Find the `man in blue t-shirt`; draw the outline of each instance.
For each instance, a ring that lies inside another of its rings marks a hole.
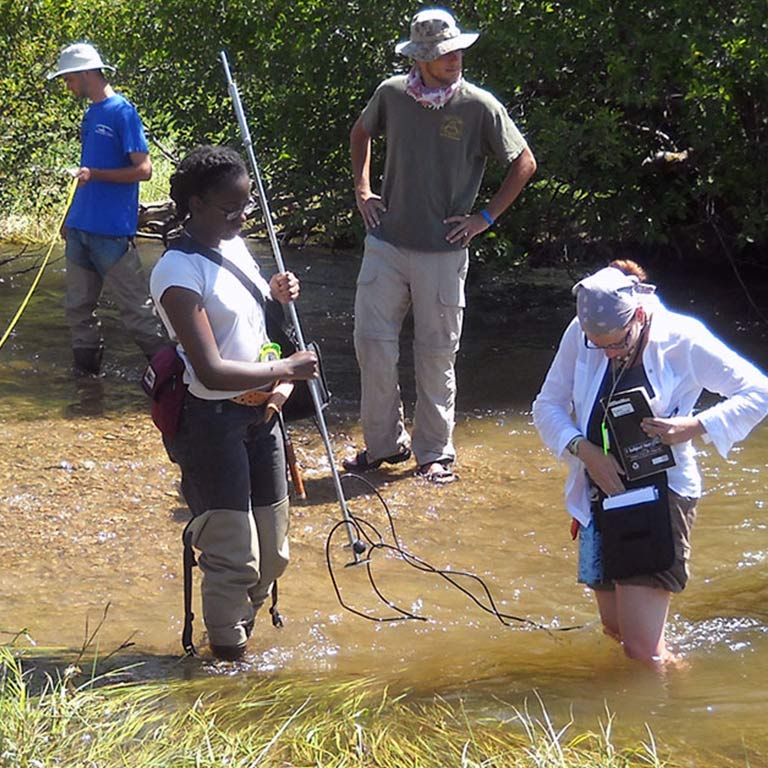
[[[99,375],[103,350],[103,340],[96,308],[103,289],[107,287],[115,298],[124,324],[139,347],[149,358],[166,342],[149,298],[147,279],[140,262],[134,240],[138,221],[138,184],[151,178],[152,168],[142,123],[135,107],[109,85],[103,73],[104,69],[115,70],[112,66],[105,64],[95,47],[85,43],[75,43],[62,50],[56,70],[48,75],[48,80],[61,76],[72,95],[91,101],[82,121],[81,134],[82,149],[80,167],[76,172],[79,183],[62,231],[66,244],[66,318],[71,331],[75,373],[83,375]]]

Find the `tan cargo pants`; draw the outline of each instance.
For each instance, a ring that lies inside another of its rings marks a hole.
[[[423,252],[401,248],[368,235],[365,242],[364,256],[357,282],[354,335],[355,348],[361,375],[361,418],[368,457],[372,460],[397,454],[403,447],[411,445],[419,465],[456,457],[453,439],[456,394],[455,361],[460,341],[465,303],[465,284],[468,268],[468,251]],[[398,376],[399,338],[404,318],[411,307],[414,321],[414,357],[416,400],[411,438],[406,430]]]

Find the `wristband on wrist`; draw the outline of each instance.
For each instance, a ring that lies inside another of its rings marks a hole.
[[[481,209],[480,213],[486,221],[491,228],[495,223],[494,219],[489,213],[486,209]]]
[[[578,448],[581,442],[587,439],[581,435],[577,435],[569,441],[566,446],[566,450],[572,455],[576,457],[578,456]]]

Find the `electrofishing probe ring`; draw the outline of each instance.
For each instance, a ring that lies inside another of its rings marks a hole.
[[[422,572],[438,575],[465,595],[482,610],[493,615],[505,626],[510,627],[517,624],[536,630],[543,630],[549,634],[583,629],[586,625],[577,625],[562,627],[552,627],[533,620],[500,611],[487,584],[475,574],[468,572],[439,569],[404,549],[398,538],[392,515],[384,498],[375,486],[367,478],[352,472],[341,475],[341,480],[355,479],[362,483],[380,502],[386,514],[394,544],[387,544],[379,531],[373,524],[350,513],[350,519],[359,539],[368,541],[369,553],[365,562],[369,581],[374,592],[383,603],[401,615],[394,617],[381,617],[371,616],[348,606],[343,599],[332,567],[330,544],[336,530],[346,522],[338,521],[331,529],[326,540],[326,561],[330,578],[340,604],[349,611],[371,621],[380,622],[414,620],[429,621],[427,617],[417,615],[399,606],[382,593],[375,581],[371,566],[373,555],[376,550],[390,551],[398,555],[405,563]],[[462,577],[478,584],[485,597],[485,602],[457,581]]]
[[[356,480],[368,488],[371,493],[376,496],[387,514],[391,534],[397,547],[401,546],[394,526],[394,522],[385,499],[376,487],[369,479],[358,473],[352,472],[345,472],[340,477],[342,483],[349,479]],[[366,521],[358,521],[358,525],[362,522],[374,530],[381,542],[383,539],[374,526]],[[372,540],[369,539],[369,543],[373,544]]]
[[[346,521],[340,520],[332,527],[326,539],[325,551],[328,570],[331,581],[339,603],[343,608],[353,614],[373,622],[382,623],[400,621],[407,619],[426,621],[428,619],[403,610],[383,597],[374,584],[371,569],[371,555],[373,551],[372,546],[368,558],[358,563],[351,563],[346,565],[364,564],[368,573],[369,582],[373,585],[375,591],[382,601],[401,615],[388,617],[378,616],[372,616],[354,608],[345,602],[335,576],[331,562],[331,545],[334,534],[341,526],[345,525]],[[352,523],[356,530],[360,531],[358,520],[353,517]]]

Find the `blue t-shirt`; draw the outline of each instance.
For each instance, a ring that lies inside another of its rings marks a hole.
[[[131,165],[129,153],[136,152],[148,153],[148,147],[141,120],[134,106],[121,95],[115,94],[103,101],[91,104],[86,111],[81,125],[81,166],[108,169],[127,167]],[[97,234],[113,236],[133,236],[137,229],[139,188],[138,182],[125,184],[92,180],[77,190],[66,221],[66,226]]]

